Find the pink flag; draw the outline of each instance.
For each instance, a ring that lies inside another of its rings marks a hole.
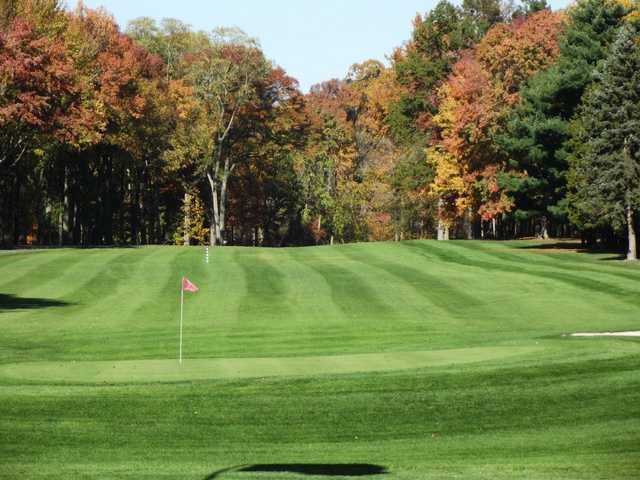
[[[199,290],[197,286],[190,281],[185,277],[182,277],[182,289],[183,291],[196,292]]]

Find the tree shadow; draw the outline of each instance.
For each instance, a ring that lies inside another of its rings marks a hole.
[[[70,303],[63,301],[51,299],[20,297],[13,295],[0,293],[0,311],[15,310],[24,310],[54,307],[61,307],[71,305]]]
[[[590,251],[581,242],[563,241],[557,242],[550,242],[540,243],[525,245],[515,245],[515,249],[521,249],[525,250],[529,249],[536,250],[567,250],[586,251]]]
[[[514,248],[521,250],[546,251],[550,252],[557,251],[565,251],[583,254],[588,254],[611,255],[606,257],[601,258],[602,261],[625,260],[627,256],[621,251],[613,248],[597,247],[588,247],[579,242],[561,241],[559,242],[543,243],[532,245],[515,245]]]
[[[380,475],[389,473],[386,467],[380,465],[370,464],[347,463],[341,464],[307,463],[294,464],[293,462],[288,464],[256,464],[252,465],[226,468],[215,472],[207,476],[204,480],[214,480],[229,471],[259,473],[292,473],[304,475],[324,476],[349,477]]]

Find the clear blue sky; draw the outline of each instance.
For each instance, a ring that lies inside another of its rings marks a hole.
[[[102,6],[114,16],[123,29],[129,20],[142,16],[148,16],[159,20],[166,17],[179,19],[199,30],[210,30],[218,26],[239,27],[251,36],[258,39],[267,57],[285,69],[288,73],[299,80],[303,91],[307,91],[311,85],[327,79],[344,77],[351,64],[371,58],[382,60],[410,36],[412,20],[418,12],[423,13],[429,11],[438,0],[178,0],[84,0],[85,5],[92,8]],[[562,8],[568,4],[569,0],[550,0],[551,5],[555,8]],[[75,0],[68,0],[71,6]]]

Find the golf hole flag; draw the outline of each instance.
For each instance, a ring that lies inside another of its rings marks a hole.
[[[179,340],[179,363],[182,364],[182,355],[183,333],[183,320],[184,292],[186,291],[195,293],[199,290],[198,287],[187,278],[183,276],[181,280],[181,294],[180,317]]]
[[[183,291],[196,292],[199,290],[198,287],[185,277],[182,277],[182,289]]]

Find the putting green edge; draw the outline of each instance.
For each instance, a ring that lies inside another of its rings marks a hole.
[[[285,376],[304,376],[328,374],[341,374],[414,369],[480,362],[533,353],[542,348],[534,346],[514,347],[482,347],[428,351],[374,353],[324,356],[293,357],[184,359],[181,365],[176,359],[104,361],[29,362],[0,365],[0,378],[30,382],[83,384],[176,382],[196,380],[227,379]]]

